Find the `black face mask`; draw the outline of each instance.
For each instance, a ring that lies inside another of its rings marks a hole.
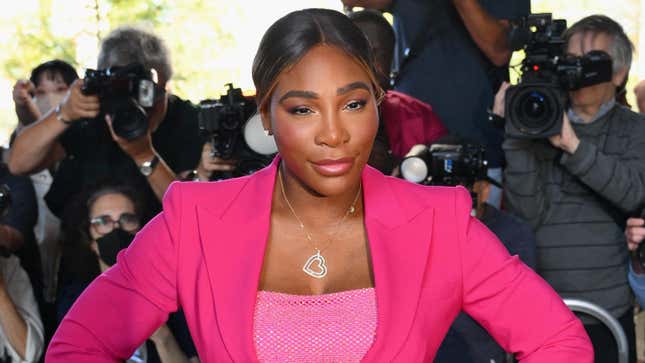
[[[100,257],[109,267],[116,263],[116,259],[118,252],[128,247],[135,236],[119,228],[115,228],[113,231],[96,240],[98,246]]]

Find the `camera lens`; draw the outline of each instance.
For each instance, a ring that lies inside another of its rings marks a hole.
[[[545,103],[544,96],[538,92],[533,92],[526,97],[523,101],[521,106],[525,114],[532,119],[539,119],[543,117],[545,113],[546,108],[548,107]]]
[[[428,177],[429,169],[424,159],[420,157],[412,156],[404,159],[400,166],[401,175],[407,180],[416,183],[421,183]]]
[[[518,130],[527,135],[539,135],[548,130],[551,130],[561,117],[560,94],[558,90],[552,87],[535,85],[537,86],[522,87],[509,101],[510,119]]]
[[[127,99],[121,101],[115,105],[111,113],[112,120],[112,124],[115,134],[127,140],[133,140],[145,134],[148,128],[148,116],[144,109],[137,104],[134,100]]]

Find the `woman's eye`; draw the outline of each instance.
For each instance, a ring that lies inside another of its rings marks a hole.
[[[361,109],[365,106],[366,102],[365,100],[356,100],[348,103],[345,107],[346,109],[351,110],[357,110]]]
[[[313,112],[312,111],[312,110],[306,107],[294,107],[289,110],[289,113],[296,115],[307,115]]]

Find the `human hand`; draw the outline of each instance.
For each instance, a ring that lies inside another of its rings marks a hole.
[[[497,115],[503,118],[505,117],[505,100],[506,92],[510,86],[510,83],[504,81],[495,95],[494,102],[492,112]]]
[[[21,106],[26,106],[32,99],[32,95],[35,91],[35,85],[31,81],[24,79],[16,81],[13,87],[12,93],[13,99],[16,105]]]
[[[15,106],[17,115],[20,122],[26,125],[40,118],[41,114],[37,105],[34,101],[32,95],[35,91],[35,86],[31,81],[22,79],[24,80],[19,80],[13,85],[12,96]]]
[[[86,118],[94,118],[100,113],[100,104],[98,96],[94,95],[86,95],[82,93],[83,79],[78,79],[73,82],[64,98],[61,102],[61,108],[60,113],[63,120],[74,121]]]
[[[151,138],[151,132],[149,128],[146,133],[137,138],[130,140],[118,136],[114,131],[111,117],[106,114],[105,119],[113,140],[115,141],[124,152],[134,160],[137,165],[139,165],[146,161],[150,160],[155,154]]]
[[[219,171],[233,171],[235,168],[236,161],[223,159],[212,155],[212,145],[209,141],[203,144],[200,162],[196,169],[197,175],[200,180],[209,180],[213,173]]]
[[[624,233],[626,238],[627,243],[629,251],[635,251],[638,247],[645,237],[645,220],[641,218],[629,218],[627,221],[627,225]]]
[[[563,115],[563,123],[561,133],[557,135],[550,136],[549,139],[552,145],[563,150],[568,153],[571,154],[575,153],[580,142],[571,125],[566,112]]]

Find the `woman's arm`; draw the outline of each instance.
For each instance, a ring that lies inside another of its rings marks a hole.
[[[463,310],[480,323],[506,351],[515,353],[518,360],[525,363],[532,362],[593,362],[593,349],[589,339],[581,323],[552,288],[516,256],[511,257],[501,243],[482,223],[469,215],[471,201],[468,193],[463,190],[457,195],[457,216],[462,260],[463,286]]]
[[[120,252],[115,265],[99,277],[88,287],[74,304],[61,323],[49,346],[46,357],[48,363],[71,362],[114,363],[127,360],[138,347],[160,326],[165,323],[170,312],[177,310],[176,279],[177,239],[175,228],[179,219],[177,215],[179,192],[176,184],[169,189],[164,201],[164,212],[153,219],[139,232],[128,249]]]

